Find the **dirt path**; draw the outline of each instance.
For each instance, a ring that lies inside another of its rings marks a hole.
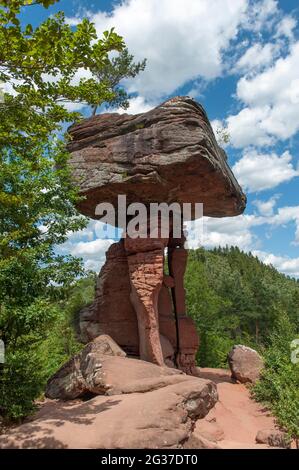
[[[198,379],[188,377],[186,382],[177,383],[143,393],[132,393],[108,396],[97,396],[87,401],[77,400],[62,402],[58,400],[46,400],[41,406],[39,411],[22,425],[11,429],[0,436],[0,448],[127,448],[149,446],[149,448],[160,448],[160,445],[174,447],[188,436],[187,444],[192,448],[257,449],[270,448],[266,445],[256,444],[257,431],[275,429],[275,420],[267,410],[250,398],[249,390],[243,385],[232,382],[229,371],[221,369],[200,369],[199,374],[201,378],[211,380],[217,384],[219,400],[203,419],[198,419],[194,427],[189,425],[182,407],[186,402],[186,397],[190,391],[194,402],[194,391],[199,388]]]
[[[265,410],[261,404],[257,403],[251,399],[249,391],[244,385],[232,382],[230,376],[230,371],[223,369],[215,369],[203,368],[200,371],[200,377],[212,380],[217,383],[217,387],[219,396],[219,400],[216,405],[205,418],[205,423],[198,423],[198,429],[205,427],[221,439],[217,441],[219,447],[228,449],[247,448],[268,448],[264,445],[256,444],[255,439],[258,431],[264,429],[271,429],[275,428],[275,422],[273,417]]]

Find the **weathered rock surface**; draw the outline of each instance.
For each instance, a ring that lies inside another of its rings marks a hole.
[[[108,388],[104,382],[102,376],[102,365],[101,361],[107,356],[111,357],[115,356],[122,357],[126,356],[125,352],[116,344],[114,340],[107,335],[101,335],[92,342],[88,343],[80,353],[76,355],[68,361],[48,380],[45,393],[48,398],[74,399],[89,392],[94,393],[105,393]]]
[[[217,217],[238,215],[243,212],[246,200],[226,161],[226,154],[218,145],[203,107],[188,97],[177,97],[169,100],[149,112],[137,115],[117,114],[103,114],[87,119],[69,129],[72,139],[68,148],[71,153],[70,164],[74,179],[79,182],[81,194],[87,198],[79,203],[79,210],[88,217],[96,218],[95,209],[99,202],[110,202],[117,208],[117,195],[126,194],[128,204],[135,202],[149,203],[153,202],[204,203],[204,215]]]
[[[204,417],[215,404],[217,400],[216,386],[213,382],[176,373],[166,376],[163,370],[160,376],[156,376],[159,386],[150,386],[148,390],[141,386],[146,380],[137,380],[134,387],[124,393],[111,396],[98,396],[87,401],[65,402],[48,402],[44,405],[31,422],[26,423],[11,431],[9,435],[0,435],[0,448],[87,448],[91,449],[136,448],[194,448],[194,442],[192,434],[195,421]],[[117,370],[120,374],[125,363],[134,364],[140,362],[143,367],[138,371],[144,375],[145,367],[161,369],[157,366],[132,359],[121,357],[110,357],[110,361],[118,361]],[[131,383],[126,370],[123,374],[118,384],[123,386]],[[203,447],[210,445],[203,440],[196,439],[196,446]]]
[[[139,335],[139,355],[141,359],[149,361],[159,365],[163,365],[164,361],[160,339],[158,308],[158,297],[163,281],[164,259],[164,249],[168,240],[145,238],[147,239],[134,239],[126,238],[124,242],[128,263],[130,283],[131,285],[130,298],[136,313]]]
[[[224,431],[219,425],[216,420],[208,421],[207,419],[197,420],[195,427],[194,433],[197,435],[195,436],[199,435],[203,438],[207,440],[207,441],[214,442],[220,441],[224,439]]]
[[[260,376],[261,371],[264,367],[264,363],[262,357],[254,350],[250,348],[243,345],[235,345],[232,349],[228,355],[228,361],[230,369],[232,374],[232,378],[242,383],[254,383]]]
[[[112,395],[126,393],[145,392],[157,389],[172,384],[178,383],[186,380],[185,375],[180,371],[176,369],[165,367],[160,367],[154,364],[140,360],[131,358],[126,358],[124,353],[108,336],[100,336],[90,343],[78,354],[61,367],[48,381],[45,394],[48,398],[70,400],[89,394],[99,394]]]
[[[139,356],[139,342],[137,318],[130,297],[130,283],[128,263],[124,246],[123,240],[111,245],[106,254],[106,262],[103,266],[98,277],[94,301],[91,305],[80,312],[80,328],[81,338],[84,343],[91,341],[99,335],[106,334],[112,337],[120,347],[124,349],[128,354],[135,356]]]
[[[262,406],[251,399],[250,394],[245,385],[233,382],[229,370],[213,369],[200,369],[201,379],[179,374],[177,377],[184,378],[182,382],[167,384],[163,388],[152,389],[148,392],[123,394],[110,396],[99,396],[84,402],[80,400],[65,402],[50,399],[43,403],[38,413],[25,424],[5,432],[0,437],[0,448],[130,448],[134,447],[157,448],[165,447],[194,449],[198,448],[215,449],[270,449],[269,443],[261,444],[256,442],[257,432],[263,429],[277,432],[274,419]],[[215,386],[210,385],[211,380],[216,383],[220,400],[206,413],[212,402]],[[201,400],[196,403],[198,392],[209,406],[203,409]],[[200,416],[197,420],[190,411],[196,409]],[[164,380],[176,377],[173,375],[160,377]],[[296,448],[294,442],[291,448]]]
[[[266,430],[261,430],[257,432],[256,438],[256,442],[262,444],[266,444],[272,447],[286,448],[290,448],[291,446],[291,442],[286,433],[283,432],[276,429],[264,429]]]
[[[85,343],[94,339],[99,335],[106,334],[112,337],[127,354],[145,359],[172,366],[177,362],[180,368],[188,373],[193,374],[195,367],[195,357],[199,344],[199,340],[193,320],[184,314],[185,304],[184,299],[183,278],[186,262],[187,251],[179,248],[173,252],[173,277],[163,273],[165,240],[147,239],[142,239],[138,242],[128,239],[112,244],[106,254],[106,262],[102,268],[98,278],[94,302],[80,312],[80,328],[81,338]],[[177,358],[174,357],[177,349],[177,334],[170,289],[175,287],[178,315],[178,323],[180,335],[180,350]],[[139,338],[142,345],[141,351],[139,345]],[[153,250],[148,249],[152,246]]]

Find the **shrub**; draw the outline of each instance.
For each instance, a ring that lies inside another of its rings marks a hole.
[[[47,380],[62,364],[79,351],[83,346],[77,339],[74,325],[77,321],[79,311],[92,300],[94,293],[94,276],[79,280],[62,295],[58,288],[55,294],[61,297],[52,302],[39,299],[25,309],[12,309],[8,311],[2,310],[0,317],[0,328],[6,344],[6,351],[5,363],[0,370],[0,415],[8,421],[13,420],[19,420],[30,414],[35,408],[34,401],[42,395]]]
[[[256,400],[265,403],[276,417],[279,424],[284,427],[290,436],[298,441],[299,437],[299,364],[295,364],[291,362],[291,354],[290,345],[292,340],[296,337],[296,333],[295,329],[286,315],[282,315],[278,320],[274,330],[269,339],[269,345],[264,354],[265,362],[265,368],[260,379],[255,385],[252,390],[253,395]]]

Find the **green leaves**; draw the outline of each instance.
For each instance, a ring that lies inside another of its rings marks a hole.
[[[47,7],[56,1],[27,2],[18,0],[9,2],[0,1],[0,41],[3,46],[0,51],[0,75],[5,84],[13,90],[13,94],[4,94],[3,100],[0,104],[0,191],[1,211],[0,232],[1,236],[0,251],[2,266],[7,270],[8,263],[25,259],[30,252],[43,266],[43,272],[50,261],[56,259],[51,247],[65,241],[68,231],[82,228],[84,224],[83,218],[76,213],[75,204],[78,199],[77,191],[70,180],[64,141],[63,136],[57,137],[62,128],[63,122],[71,122],[79,118],[78,113],[69,113],[63,104],[67,102],[83,102],[89,104],[111,102],[115,99],[115,93],[106,81],[100,81],[96,78],[74,78],[84,70],[92,72],[109,62],[108,54],[113,51],[121,51],[125,47],[122,38],[116,34],[114,30],[106,31],[102,38],[98,39],[94,25],[85,18],[75,30],[66,24],[63,12],[50,17],[35,29],[30,24],[22,29],[17,17],[21,7],[31,6],[37,3]],[[16,294],[14,300],[19,298]]]
[[[48,8],[58,0],[0,0],[0,79],[6,92],[1,94],[0,105],[0,337],[5,340],[7,355],[7,366],[4,376],[0,376],[0,412],[15,417],[21,417],[32,408],[32,401],[41,390],[42,378],[33,372],[34,362],[38,366],[40,360],[33,345],[41,340],[53,323],[57,310],[52,304],[53,295],[62,289],[67,290],[78,276],[83,274],[81,259],[58,255],[57,246],[66,241],[69,233],[82,229],[86,224],[86,219],[77,213],[76,204],[80,198],[71,178],[67,163],[68,155],[65,149],[68,137],[63,131],[69,123],[81,118],[79,113],[69,112],[65,106],[67,102],[80,103],[96,106],[105,103],[126,106],[128,95],[117,86],[122,78],[135,76],[142,67],[133,63],[133,58],[126,53],[124,40],[112,29],[98,38],[94,24],[85,18],[75,29],[67,24],[63,13],[52,15],[36,28],[29,24],[24,27],[18,19],[22,8],[33,8],[37,4]],[[109,58],[111,52],[120,54],[120,62]]]
[[[298,336],[296,329],[285,314],[282,314],[277,321],[268,341],[268,347],[265,352],[265,368],[262,374],[261,380],[256,383],[253,389],[253,395],[255,399],[267,405],[277,418],[280,425],[284,427],[292,438],[299,439],[299,364],[295,364],[291,363],[290,342]]]
[[[226,356],[231,346],[239,343],[261,349],[266,346],[269,335],[277,320],[287,313],[288,317],[299,329],[298,318],[299,308],[298,304],[299,286],[298,282],[287,278],[271,267],[264,265],[256,258],[249,254],[242,253],[238,248],[220,248],[210,251],[202,249],[189,252],[189,258],[185,281],[188,305],[188,312],[195,320],[201,339],[201,345],[198,358],[201,366],[220,367],[226,367]]]

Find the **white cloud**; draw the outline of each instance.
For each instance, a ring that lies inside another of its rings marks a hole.
[[[295,28],[297,24],[297,22],[295,18],[289,15],[286,15],[280,22],[277,27],[275,37],[279,37],[284,36],[291,40],[292,40],[294,35],[293,31]]]
[[[291,223],[295,223],[295,238],[293,244],[299,244],[299,206],[287,206],[279,208],[274,214],[274,207],[280,195],[275,195],[267,201],[254,201],[260,210],[260,214],[243,214],[235,217],[217,218],[203,217],[203,235],[202,239],[197,239],[193,238],[187,245],[191,248],[196,248],[201,244],[208,248],[220,246],[237,246],[245,251],[258,250],[260,243],[259,239],[252,230],[256,227],[267,226],[272,230],[276,228],[287,227]],[[199,229],[193,233],[201,234]],[[196,220],[195,224],[199,223]]]
[[[198,238],[192,237],[189,238],[188,243],[189,248],[196,248],[201,244],[207,248],[211,248],[219,246],[237,246],[241,249],[248,252],[254,250],[260,252],[261,244],[259,239],[253,232],[254,227],[263,226],[268,226],[272,231],[276,227],[286,227],[291,223],[295,223],[295,235],[294,244],[299,244],[299,206],[283,207],[279,208],[274,215],[272,206],[274,205],[273,198],[278,198],[278,194],[268,201],[259,201],[260,215],[250,214],[252,215],[244,214],[236,217],[218,218],[203,217],[203,236],[200,235],[202,232],[200,227],[196,226],[193,235],[199,234]],[[103,224],[98,221],[90,220],[88,226],[82,231],[69,234],[68,241],[63,245],[57,247],[57,252],[65,254],[71,254],[75,256],[82,257],[86,268],[98,272],[105,261],[105,255],[108,248],[116,240],[111,238],[107,239],[102,238],[105,236],[118,238],[113,227],[107,232],[103,232]],[[281,265],[277,265],[277,269],[285,272],[286,266],[291,266],[293,262],[290,258],[282,258],[287,264]],[[202,221],[195,221],[195,225],[200,224]],[[294,271],[287,273],[295,275]]]
[[[188,239],[188,247],[196,248],[200,243],[207,248],[210,248],[220,246],[237,246],[241,249],[248,251],[259,246],[259,241],[250,229],[255,226],[260,225],[264,223],[264,219],[253,215],[245,215],[235,216],[237,217],[216,218],[204,217],[203,224],[203,240],[198,240],[198,244],[195,240],[190,244]]]
[[[205,235],[203,241],[203,245],[208,248],[220,246],[237,246],[241,249],[248,251],[257,241],[254,235],[250,230],[251,225],[250,220],[250,216],[240,216],[236,217],[219,219],[206,218],[205,223]]]
[[[79,102],[64,101],[64,102],[59,103],[64,106],[65,109],[69,112],[82,112],[82,109],[86,107],[87,107],[85,103]]]
[[[291,46],[289,54],[286,57],[277,59],[273,66],[252,78],[246,77],[242,77],[239,81],[237,87],[237,97],[245,104],[245,108],[240,111],[237,115],[230,116],[227,120],[227,125],[231,138],[231,143],[236,147],[242,147],[250,145],[259,145],[259,146],[272,144],[277,139],[285,140],[294,135],[299,129],[299,40]]]
[[[273,195],[270,199],[263,201],[265,200],[257,200],[253,201],[253,203],[257,208],[261,216],[268,217],[272,216],[274,213],[274,209],[280,196],[280,195],[275,194],[277,195]]]
[[[228,116],[226,123],[226,127],[230,137],[230,142],[234,147],[241,148],[251,145],[262,146],[270,145],[274,142],[274,138],[267,133],[264,128],[264,120],[269,116],[270,110],[270,106],[266,106],[262,107],[257,107],[253,109],[247,107],[243,109],[236,115]]]
[[[255,150],[247,150],[239,161],[236,162],[232,169],[237,179],[244,188],[251,192],[256,192],[273,188],[283,182],[286,182],[299,175],[299,171],[294,168],[292,164],[292,157],[288,151],[285,151],[280,157],[276,153],[266,154],[259,153]]]
[[[80,17],[76,16],[74,17],[67,17],[66,19],[66,23],[70,26],[76,26],[81,23],[82,19]]]
[[[279,13],[278,4],[277,0],[258,0],[260,1],[251,0],[246,17],[244,21],[244,27],[255,32],[259,32],[263,28],[269,29],[273,26],[273,22],[274,22]]]
[[[57,247],[57,253],[70,254],[74,256],[82,258],[86,269],[90,269],[98,272],[105,261],[106,256],[105,255],[110,245],[116,241],[112,237],[116,236],[115,229],[111,227],[107,233],[103,228],[104,224],[99,221],[90,220],[86,228],[77,232],[70,232],[67,240],[64,244]],[[110,238],[106,239],[105,236]]]
[[[105,261],[106,257],[106,253],[111,244],[114,243],[114,240],[94,239],[96,240],[84,242],[81,241],[72,245],[70,251],[70,253],[74,256],[82,258],[86,269],[90,269],[94,270],[98,272]]]
[[[157,104],[158,103],[152,103],[146,102],[144,98],[141,96],[136,96],[138,97],[134,97],[129,100],[129,107],[126,111],[122,108],[119,108],[115,111],[121,114],[126,113],[133,114],[137,114],[146,112],[154,108]]]
[[[92,241],[86,242],[80,242],[76,244],[72,250],[72,254],[75,256],[94,255],[104,250],[106,251],[108,247],[109,247],[111,243],[110,240],[107,240],[97,239]]]
[[[275,65],[256,77],[251,79],[244,77],[238,82],[237,90],[237,94],[240,99],[247,104],[254,105],[274,104],[284,99],[286,90],[291,83],[299,78],[299,72],[298,68],[299,62],[299,42],[296,42],[291,48],[290,54],[284,58],[280,58],[276,61]],[[299,101],[298,97],[292,97],[294,101]]]
[[[268,43],[264,45],[260,43],[255,43],[247,49],[243,55],[240,58],[235,66],[236,70],[243,72],[248,72],[257,71],[266,67],[272,63],[274,58],[278,52],[278,46],[272,43]]]
[[[262,251],[256,250],[252,253],[259,258],[263,263],[274,266],[278,270],[283,273],[287,275],[295,277],[299,277],[299,258],[292,258],[285,256],[277,256],[273,254]]]
[[[294,245],[299,245],[299,206],[286,206],[278,209],[277,213],[271,218],[270,217],[269,222],[273,225],[280,226],[284,226],[292,222],[294,223],[296,228],[295,231],[295,238],[293,242]]]
[[[230,46],[230,41],[236,37],[248,4],[248,0],[188,0],[183,2],[179,0],[129,0],[115,5],[112,13],[99,12],[91,17],[100,36],[104,30],[114,27],[116,31],[124,37],[130,51],[134,55],[136,60],[147,58],[147,68],[129,84],[129,91],[138,93],[146,98],[155,99],[171,93],[188,81],[200,76],[206,79],[212,79],[220,75],[222,71],[222,53]],[[221,10],[226,14],[218,14]]]

